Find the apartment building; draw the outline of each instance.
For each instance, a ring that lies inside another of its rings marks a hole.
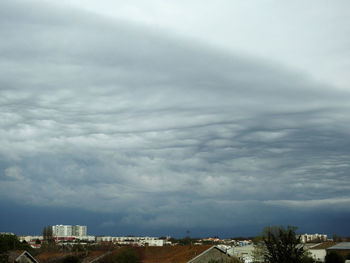
[[[73,225],[54,225],[56,226],[52,226],[52,231],[54,236],[57,237],[71,237],[73,236],[78,237],[87,236],[87,226],[77,225],[71,226]]]
[[[320,242],[327,241],[327,235],[323,234],[319,234],[315,233],[317,234],[304,234],[300,235],[300,239],[302,243],[313,242]]]
[[[78,237],[88,236],[87,235],[87,226],[77,225],[73,226],[72,227],[72,235]]]

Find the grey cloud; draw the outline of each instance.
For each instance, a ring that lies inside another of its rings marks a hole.
[[[221,214],[221,223],[227,226],[234,219],[239,221],[260,211],[259,207],[279,204],[287,206],[307,200],[335,200],[326,204],[349,198],[348,168],[349,164],[349,94],[334,90],[328,85],[315,83],[306,76],[270,62],[226,54],[186,40],[171,38],[162,33],[69,10],[28,2],[24,4],[30,11],[18,7],[18,3],[1,3],[0,10],[7,10],[7,16],[1,16],[1,33],[6,36],[6,43],[0,44],[1,64],[0,134],[1,177],[0,198],[41,206],[81,207],[85,209],[102,212],[126,211],[120,222],[126,224],[138,222],[145,225],[209,225],[215,215]],[[5,179],[10,176],[23,176],[22,183]]]

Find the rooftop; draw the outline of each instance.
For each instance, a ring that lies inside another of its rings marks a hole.
[[[328,250],[350,250],[350,242],[341,242],[333,246],[328,248]]]
[[[327,242],[320,243],[313,246],[309,247],[311,249],[327,249],[338,244],[338,242],[327,241]]]
[[[170,263],[185,263],[202,253],[211,247],[211,245],[201,245],[197,246],[175,246],[153,247],[140,247],[136,248],[140,255],[142,263],[151,263],[155,262]]]

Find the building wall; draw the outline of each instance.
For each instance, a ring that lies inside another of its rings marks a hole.
[[[164,240],[158,239],[154,239],[150,240],[142,240],[137,243],[140,245],[146,246],[144,245],[153,246],[163,246],[164,244]]]
[[[310,252],[312,257],[318,261],[324,262],[325,261],[326,251],[325,249],[309,249]]]
[[[328,254],[332,252],[334,252],[343,256],[344,257],[348,256],[349,254],[350,256],[350,249],[338,249],[340,250],[336,249],[329,249],[327,250],[327,254]]]
[[[52,226],[52,231],[54,236],[59,237],[69,237],[76,236],[78,237],[87,236],[87,226],[75,225],[76,226],[68,225],[54,225],[56,226]]]
[[[72,235],[75,236],[79,237],[86,236],[87,236],[87,226],[76,225],[72,227]]]
[[[315,233],[317,234],[304,234],[300,235],[300,239],[302,243],[310,242],[315,241],[327,241],[327,235],[323,234],[319,234]]]
[[[65,237],[72,236],[72,226],[70,225],[54,225],[56,226],[52,226],[52,231],[54,236],[59,237]]]
[[[249,256],[252,257],[252,254],[255,248],[254,249],[254,245],[245,245],[247,246],[234,247],[233,250],[233,255],[234,255],[241,258],[241,257],[245,256]]]

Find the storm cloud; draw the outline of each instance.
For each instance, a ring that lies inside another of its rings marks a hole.
[[[85,11],[29,1],[2,1],[0,5],[0,73],[0,198],[5,202],[25,205],[30,207],[79,209],[102,215],[98,227],[119,228],[136,226],[141,229],[160,227],[164,229],[221,227],[227,229],[245,225],[284,223],[286,211],[289,223],[300,222],[300,213],[326,211],[341,215],[349,215],[350,187],[349,175],[350,157],[350,95],[347,91],[334,89],[331,84],[318,82],[306,74],[278,63],[213,48],[202,43],[172,35],[154,28],[106,18]]]

